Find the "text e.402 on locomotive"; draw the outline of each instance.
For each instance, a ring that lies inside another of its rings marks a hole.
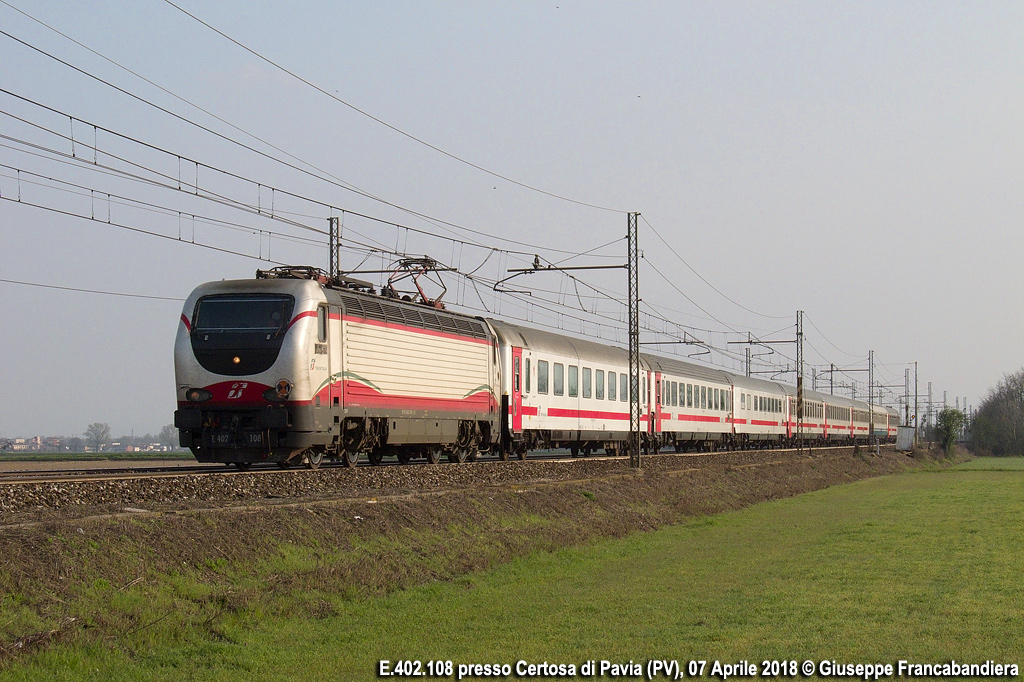
[[[391,454],[404,463],[418,457],[435,464],[443,454],[452,462],[472,461],[482,451],[523,458],[533,449],[563,447],[586,454],[601,449],[614,455],[623,452],[630,428],[628,355],[621,348],[376,294],[362,282],[328,277],[313,268],[288,267],[258,272],[256,279],[213,282],[199,286],[185,301],[174,348],[178,407],[174,419],[182,446],[189,447],[199,461],[233,463],[243,469],[255,462],[304,463],[315,468],[326,456],[354,466],[362,452],[374,463]],[[892,409],[805,390],[804,420],[798,422],[794,387],[646,354],[642,358],[640,399],[645,448],[706,449],[780,445],[798,441],[851,442],[894,438],[898,414]]]

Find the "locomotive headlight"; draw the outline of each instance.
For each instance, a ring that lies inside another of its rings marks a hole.
[[[234,356],[232,360],[232,361],[234,364],[238,364],[242,361],[241,360],[239,356]]]
[[[282,401],[287,399],[292,389],[292,384],[286,379],[282,379],[277,382],[275,387],[266,390],[263,394],[264,399],[271,401]]]
[[[192,402],[204,402],[210,400],[212,397],[212,393],[206,389],[198,388],[189,388],[186,392],[185,396],[187,401]]]

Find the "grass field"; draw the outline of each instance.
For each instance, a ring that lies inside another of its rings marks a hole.
[[[144,626],[111,645],[57,645],[0,673],[3,680],[376,680],[378,659],[452,660],[456,663],[581,662],[592,659],[620,662],[662,658],[760,662],[764,659],[832,659],[849,662],[939,661],[1024,663],[1024,627],[1018,606],[1024,602],[1024,460],[988,459],[947,470],[916,472],[853,483],[650,532],[517,560],[491,571],[379,597],[294,592],[288,600],[308,605],[299,611],[269,600],[217,616],[210,632],[176,628],[173,617]],[[181,590],[201,590],[203,586],[168,577]],[[130,589],[113,595],[111,603],[134,598]]]

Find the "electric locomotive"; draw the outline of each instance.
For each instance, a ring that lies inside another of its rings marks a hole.
[[[313,469],[327,456],[353,466],[362,452],[376,462],[389,453],[404,461],[420,456],[435,463],[442,454],[459,463],[493,447],[499,436],[495,334],[486,320],[375,294],[368,283],[328,276],[312,268],[286,267],[257,272],[256,280],[231,280],[200,285],[186,300],[175,342],[175,368],[178,407],[174,422],[182,445],[190,448],[199,461],[232,463],[245,470],[254,462],[276,462],[284,466],[301,461]]]

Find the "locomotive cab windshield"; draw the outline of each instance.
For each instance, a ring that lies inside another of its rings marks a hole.
[[[294,297],[290,295],[221,294],[202,297],[196,304],[191,333],[191,344],[197,360],[207,370],[221,375],[240,376],[263,372],[270,368],[277,358],[294,309]]]
[[[195,334],[233,332],[271,332],[276,335],[284,329],[290,319],[295,298],[288,295],[216,295],[202,298],[197,303],[193,329]]]

